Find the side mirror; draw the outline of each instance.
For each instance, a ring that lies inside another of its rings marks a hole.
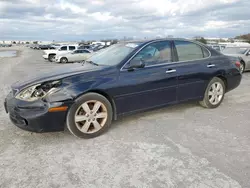
[[[250,51],[245,55],[250,56]]]
[[[145,64],[142,59],[134,59],[130,61],[129,65],[128,70],[132,70],[136,68],[144,68],[145,66]]]

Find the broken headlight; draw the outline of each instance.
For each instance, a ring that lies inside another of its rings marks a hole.
[[[50,94],[58,90],[58,88],[61,84],[61,81],[52,81],[50,82],[45,82],[41,84],[36,84],[38,85],[31,86],[23,90],[19,93],[17,94],[16,98],[21,100],[28,101],[34,101],[40,98],[42,98],[49,94]]]

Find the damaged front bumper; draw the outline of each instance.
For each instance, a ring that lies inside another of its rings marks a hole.
[[[6,98],[4,104],[5,109],[9,116],[13,124],[22,129],[34,132],[47,132],[62,131],[64,130],[67,111],[71,103],[65,102],[47,102],[43,100],[39,100],[32,102],[23,101],[15,98],[11,91]],[[59,107],[64,107],[65,110],[61,111],[51,111],[50,109]]]

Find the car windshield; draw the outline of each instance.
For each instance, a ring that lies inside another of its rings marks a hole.
[[[139,44],[140,43],[125,43],[121,44],[117,44],[107,48],[106,49],[95,54],[88,59],[86,60],[89,61],[96,63],[94,64],[103,65],[108,65],[110,66],[119,64],[122,60],[134,50]]]
[[[245,53],[247,50],[247,48],[225,48],[223,51],[223,53],[228,54],[245,54]]]

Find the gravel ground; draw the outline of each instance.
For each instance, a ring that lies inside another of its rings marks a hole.
[[[250,73],[245,73],[241,85],[233,91],[227,94],[224,101],[220,107],[212,110],[204,109],[195,103],[183,104],[146,113],[139,114],[124,118],[114,123],[109,132],[95,139],[82,140],[70,135],[68,131],[56,133],[49,133],[39,134],[23,131],[13,125],[4,111],[3,105],[0,105],[0,188],[17,187],[21,188],[60,187],[101,187],[105,188],[116,187],[174,187],[193,188],[197,187],[212,188],[222,187],[227,188],[250,187],[250,94]],[[33,50],[23,47],[11,47],[20,51],[18,57],[10,58],[0,58],[0,91],[0,104],[3,104],[4,98],[9,91],[9,86],[16,81],[41,72],[46,72],[52,68],[60,66],[71,66],[70,64],[60,65],[47,62],[42,59],[42,51]]]

